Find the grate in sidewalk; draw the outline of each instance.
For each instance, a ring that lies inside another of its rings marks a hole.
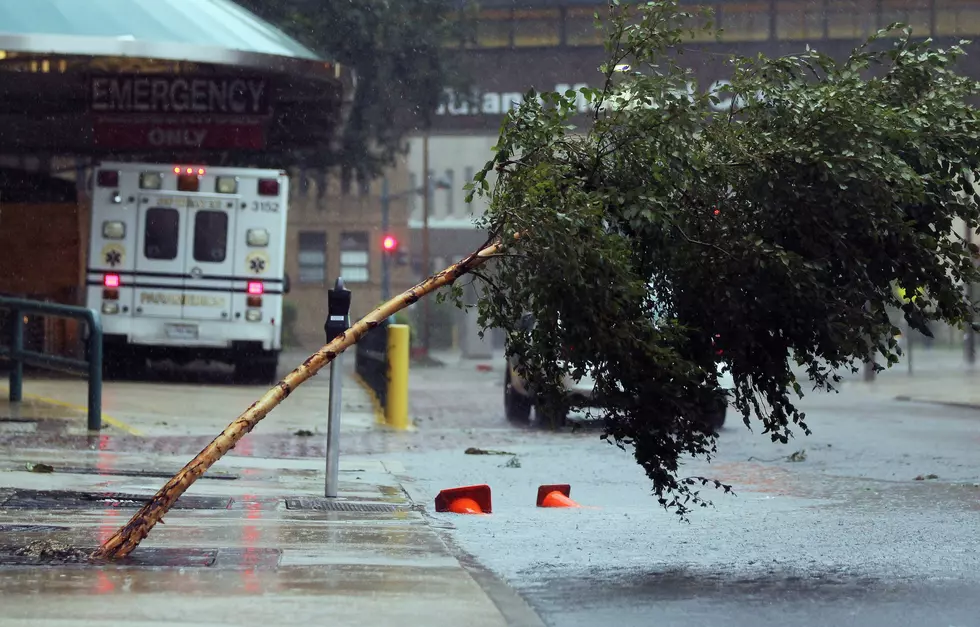
[[[120,568],[207,568],[215,570],[268,570],[277,568],[281,557],[281,550],[273,548],[251,548],[245,549],[223,548],[141,547],[127,557],[109,561],[89,559],[96,546],[76,547],[54,542],[39,541],[26,546],[0,546],[0,568],[10,566],[96,568],[103,570],[111,567]]]
[[[34,547],[0,546],[0,566],[92,566],[103,567],[104,562],[91,560],[87,557],[94,551],[96,547],[70,547],[66,545],[60,550],[36,551]],[[112,562],[115,566],[160,567],[210,567],[215,563],[218,553],[217,549],[171,548],[141,548],[129,556]]]
[[[0,509],[38,509],[42,510],[59,509],[94,508],[139,508],[150,500],[151,496],[103,492],[105,493],[91,493],[67,491],[46,491],[15,489],[4,498],[4,494],[0,493]],[[173,509],[229,509],[233,500],[229,497],[183,496],[174,504]]]
[[[401,504],[370,502],[349,501],[326,498],[304,497],[288,497],[285,501],[287,510],[296,510],[332,511],[353,512],[376,513],[399,512],[410,511],[410,506]]]
[[[63,467],[57,466],[53,469],[57,473],[101,475],[112,476],[122,476],[137,477],[170,479],[175,475],[177,471],[171,472],[167,472],[136,470],[106,470],[90,467],[75,467],[69,466]],[[208,479],[217,480],[236,480],[240,478],[236,475],[222,474],[205,474],[199,478],[204,481]]]

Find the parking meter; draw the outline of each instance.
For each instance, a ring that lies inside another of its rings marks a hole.
[[[339,276],[333,289],[328,290],[328,316],[325,326],[327,344],[350,328],[350,318],[349,313],[351,301],[351,292],[345,288],[343,279]]]

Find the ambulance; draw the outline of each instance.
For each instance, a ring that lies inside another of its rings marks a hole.
[[[274,383],[282,344],[283,295],[290,290],[284,264],[289,182],[284,170],[220,167],[191,164],[125,163],[103,162],[93,174],[90,241],[87,268],[86,306],[102,314],[105,372],[110,377],[128,376],[143,370],[149,360],[170,360],[181,366],[195,360],[217,361],[233,364],[238,380],[256,383]]]

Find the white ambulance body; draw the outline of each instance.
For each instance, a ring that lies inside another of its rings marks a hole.
[[[122,375],[140,370],[148,359],[170,359],[182,365],[198,358],[233,363],[240,379],[274,383],[281,348],[283,296],[289,289],[284,263],[289,189],[287,173],[280,170],[202,166],[190,164],[100,163],[93,177],[90,242],[87,273],[87,306],[102,313],[106,370]]]

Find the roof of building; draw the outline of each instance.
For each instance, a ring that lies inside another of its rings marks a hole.
[[[73,55],[100,55],[182,60],[211,63],[269,67],[271,58],[321,62],[318,55],[270,24],[230,0],[0,0],[0,50]]]

